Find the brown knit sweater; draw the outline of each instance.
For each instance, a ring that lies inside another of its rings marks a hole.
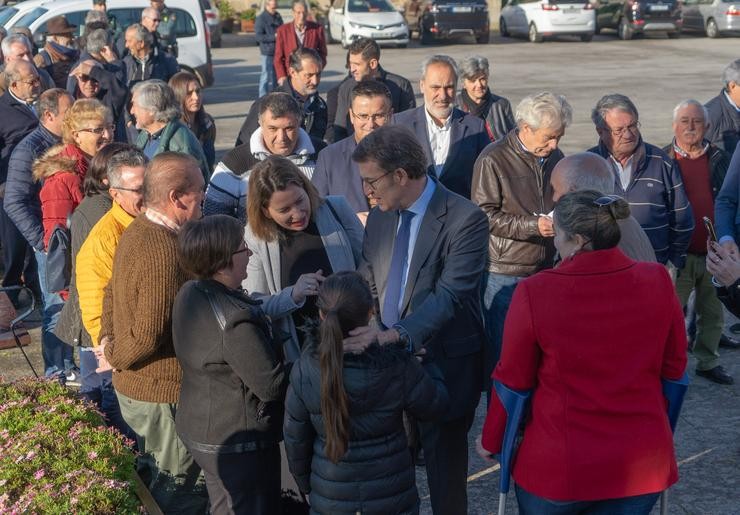
[[[176,403],[178,399],[182,372],[175,355],[172,338],[171,313],[175,296],[188,277],[178,264],[176,246],[177,236],[166,228],[151,222],[143,215],[136,218],[122,235],[114,257],[113,273],[105,294],[101,335],[113,335],[112,342],[105,346],[105,355],[114,370],[113,383],[117,391],[136,400],[159,403]]]

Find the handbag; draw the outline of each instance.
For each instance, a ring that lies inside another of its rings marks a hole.
[[[72,261],[71,254],[71,236],[69,228],[60,225],[56,225],[53,230],[49,239],[47,248],[46,265],[46,290],[53,293],[64,291],[69,289],[71,278]]]

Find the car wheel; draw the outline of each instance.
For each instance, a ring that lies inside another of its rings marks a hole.
[[[529,41],[533,43],[540,43],[543,41],[543,37],[538,31],[534,22],[529,25],[528,37]]]
[[[488,44],[490,41],[490,32],[486,32],[486,33],[480,35],[476,37],[476,43],[479,44]]]
[[[397,48],[407,48],[408,45],[406,44],[399,44],[398,43]]]
[[[580,35],[580,38],[582,42],[591,42],[594,36],[593,32],[588,34],[584,34]]]
[[[671,32],[667,33],[668,38],[671,39],[676,39],[680,38],[681,34],[681,32],[679,31],[674,31],[676,32]]]
[[[634,34],[632,29],[629,25],[625,18],[621,18],[618,30],[618,34],[620,39],[625,40],[629,40],[633,38]]]
[[[500,35],[503,37],[508,37],[511,35],[510,34],[506,25],[506,23],[503,17],[501,17],[499,23],[500,31]]]
[[[717,25],[715,19],[709,19],[706,26],[706,35],[710,38],[717,38],[721,36]]]

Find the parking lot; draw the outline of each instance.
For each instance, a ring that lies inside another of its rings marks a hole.
[[[671,110],[682,99],[695,98],[703,102],[719,93],[721,71],[726,64],[740,56],[738,39],[714,39],[686,36],[673,41],[661,36],[621,42],[614,33],[597,36],[592,42],[583,43],[576,38],[564,38],[539,44],[493,36],[489,45],[476,45],[468,41],[448,45],[420,46],[416,40],[406,49],[384,49],[381,58],[382,67],[411,79],[417,91],[421,60],[433,52],[459,58],[472,54],[486,55],[491,65],[491,87],[493,91],[510,99],[514,106],[526,94],[546,90],[564,94],[574,107],[574,121],[560,144],[566,154],[586,149],[596,144],[596,134],[590,119],[590,110],[603,93],[619,92],[631,96],[639,109],[644,139],[661,146],[671,141]],[[693,381],[685,403],[676,438],[681,480],[671,491],[669,513],[727,515],[740,513],[740,446],[738,435],[740,424],[740,351],[723,351],[723,364],[736,379],[734,387],[719,386],[693,376],[695,361],[690,357],[689,370]],[[221,154],[232,147],[246,112],[256,96],[260,69],[258,48],[252,35],[224,35],[223,48],[213,50],[216,84],[206,91],[206,109],[216,120],[218,130],[217,149]],[[471,453],[469,492],[471,514],[496,513],[498,471]],[[339,45],[331,45],[320,89],[323,94],[345,76],[345,53]],[[11,378],[29,372],[18,350],[0,351],[0,372]],[[422,513],[430,513],[424,475],[419,468],[417,475],[422,502]],[[41,364],[38,329],[34,329],[31,353],[38,370]],[[485,408],[482,402],[470,438],[479,435]],[[509,504],[509,513],[514,513],[513,492]]]

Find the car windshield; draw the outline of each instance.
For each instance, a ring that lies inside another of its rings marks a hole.
[[[18,11],[18,10],[12,7],[5,6],[0,8],[0,26],[4,26]]]
[[[349,0],[347,10],[351,12],[362,13],[391,12],[396,11],[396,8],[386,0]]]
[[[24,15],[13,24],[13,26],[25,27],[29,27],[40,17],[47,12],[47,9],[39,7],[34,9],[30,11]]]

